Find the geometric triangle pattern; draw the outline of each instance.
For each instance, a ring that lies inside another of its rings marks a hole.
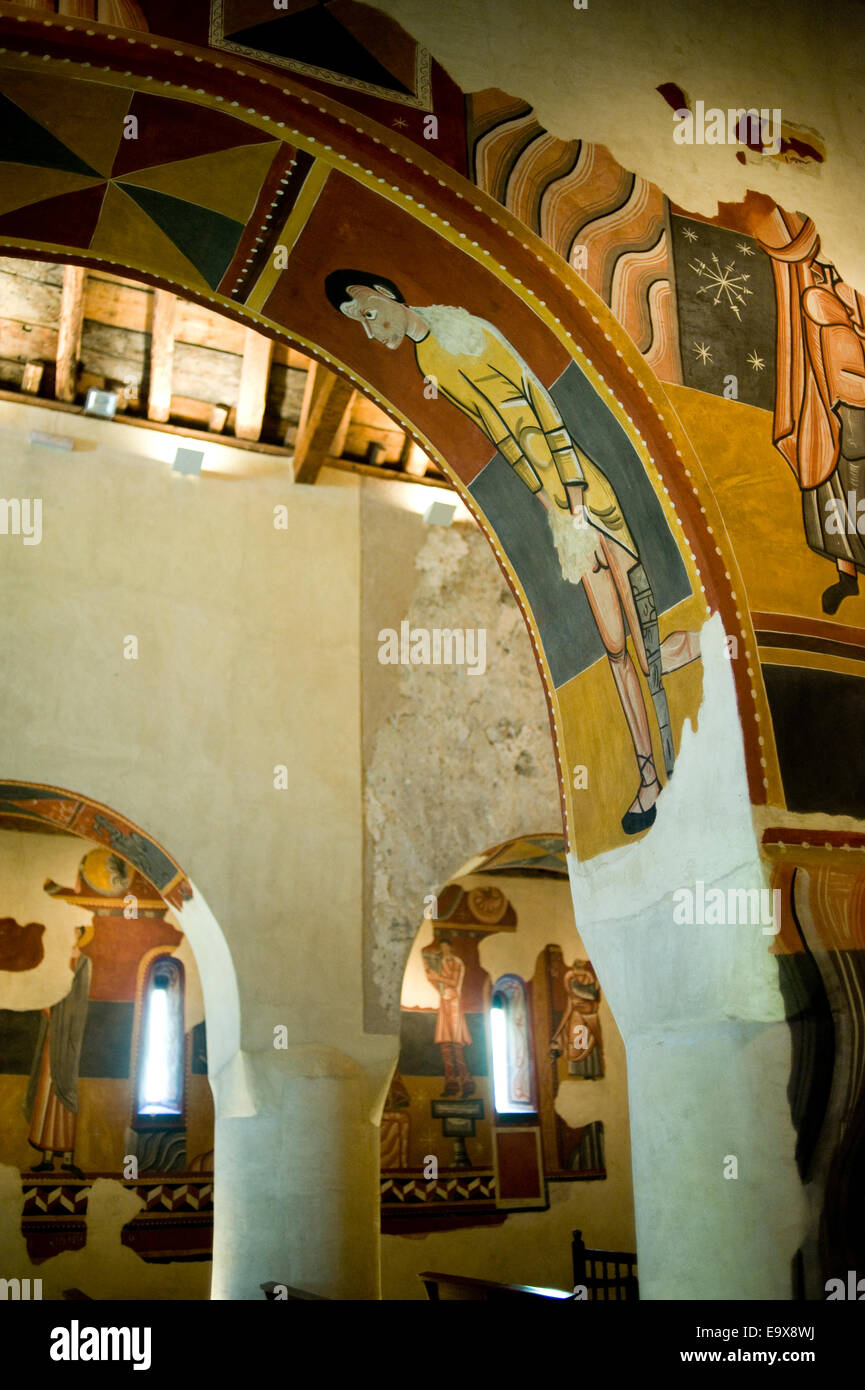
[[[197,105],[191,112],[188,104],[143,93],[134,93],[128,114],[137,121],[137,138],[119,140],[110,173],[112,178],[122,178],[124,174],[196,156],[272,141],[272,136],[231,116]]]
[[[274,56],[291,59],[309,66],[321,65],[322,58],[326,55],[327,65],[348,78],[408,94],[409,90],[359,42],[326,6],[315,4],[289,18],[281,16],[231,35],[235,42]]]
[[[0,92],[0,159],[99,178],[99,172],[83,161],[55,136]]]
[[[118,139],[132,95],[127,89],[60,77],[55,74],[7,71],[3,77],[3,90],[7,98],[43,130],[49,132],[84,164],[103,177],[109,177]]]
[[[63,194],[39,201],[0,216],[0,235],[17,239],[41,242],[48,228],[54,236],[60,228],[64,244],[84,249],[89,247],[100,217],[107,184],[100,182],[87,189]]]
[[[236,220],[247,221],[256,203],[263,183],[277,155],[283,147],[281,142],[269,141],[262,144],[186,158],[122,175],[122,186],[141,185],[189,201]]]
[[[274,0],[222,0],[213,6],[211,45],[243,56],[260,59],[314,79],[343,86],[364,94],[428,110],[430,98],[430,55],[395,19],[356,0],[280,0],[276,16]]]
[[[127,265],[150,269],[152,274],[202,292],[216,290],[233,259],[262,189],[285,146],[270,135],[225,113],[163,97],[37,74],[8,72],[0,80],[0,236],[47,245],[64,245]]]
[[[127,267],[148,271],[164,280],[186,286],[192,291],[205,292],[210,288],[197,269],[129,195],[130,191],[111,183],[107,188],[102,216],[89,248],[92,254]]]
[[[208,285],[214,288],[218,285],[232,259],[245,224],[169,195],[146,187],[125,185],[120,180],[119,185],[129,197],[133,198],[143,210],[198,270]]]
[[[2,182],[0,186],[0,214],[24,207],[28,204],[70,192],[74,192],[94,186],[102,181],[77,174],[22,164],[6,163],[2,165]]]

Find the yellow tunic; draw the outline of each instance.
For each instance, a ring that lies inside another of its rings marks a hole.
[[[548,391],[492,323],[473,317],[472,324],[483,332],[484,348],[479,354],[448,351],[431,332],[414,345],[418,366],[423,375],[435,379],[438,391],[474,421],[533,494],[543,491],[559,511],[569,512],[566,483],[584,487],[583,501],[590,523],[638,559],[638,553],[609,480],[573,441]],[[413,311],[423,318],[424,309]]]

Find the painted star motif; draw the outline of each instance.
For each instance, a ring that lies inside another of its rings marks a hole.
[[[400,117],[396,117],[392,122],[393,126],[399,128],[403,128],[407,127],[408,123],[406,120]]]
[[[704,365],[713,361],[711,354],[710,346],[703,343],[698,343],[694,339],[693,346],[697,359]]]
[[[698,239],[697,235],[691,227],[683,227],[683,236],[690,242],[696,242]]]
[[[722,266],[716,253],[712,251],[709,264],[698,258],[695,264],[689,262],[689,267],[699,277],[705,277],[707,283],[700,286],[697,293],[701,295],[715,291],[713,304],[726,304],[737,319],[741,321],[740,306],[746,307],[746,297],[754,293],[745,283],[751,277],[747,272],[738,272],[733,261]]]
[[[743,242],[737,243],[737,248],[740,252],[742,254],[746,256],[751,256],[755,254],[753,247],[748,244]]]
[[[754,350],[748,355],[747,360],[752,369],[756,371],[763,371],[765,364],[764,360]]]

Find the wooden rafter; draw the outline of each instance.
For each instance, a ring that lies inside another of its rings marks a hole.
[[[268,381],[273,345],[270,339],[252,329],[247,328],[245,334],[240,385],[236,413],[235,433],[238,438],[258,440],[261,434],[267,397]]]
[[[294,458],[296,482],[311,484],[315,482],[322,466],[326,463],[332,442],[351,406],[354,392],[349,383],[318,365],[311,404],[305,429],[298,437]]]
[[[44,365],[41,361],[28,361],[23,368],[21,391],[28,394],[34,394],[38,393],[42,378]]]
[[[116,27],[149,32],[149,26],[146,18],[140,6],[133,0],[98,0],[97,13],[98,21]]]
[[[66,265],[64,273],[57,344],[55,394],[57,399],[68,402],[75,401],[77,373],[84,313],[84,295],[87,271],[82,267]]]
[[[151,336],[150,373],[148,397],[148,419],[165,423],[170,419],[171,403],[171,388],[175,342],[176,298],[172,293],[158,289],[154,291],[153,317]]]

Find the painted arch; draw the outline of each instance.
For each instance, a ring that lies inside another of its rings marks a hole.
[[[697,632],[713,611],[750,654],[755,639],[731,548],[702,470],[660,383],[610,311],[585,283],[517,220],[447,166],[384,126],[259,64],[144,33],[87,29],[84,21],[30,13],[0,20],[3,121],[0,244],[10,254],[75,262],[133,276],[214,307],[314,356],[382,405],[448,473],[491,543],[529,628],[549,705],[567,846],[584,859],[626,841],[620,818],[639,783],[634,752],[583,585],[566,578],[542,510],[494,440],[443,390],[437,394],[407,342],[391,353],[328,303],[323,284],[329,273],[348,266],[395,281],[409,306],[465,309],[518,357],[555,409],[580,458],[601,467],[598,510],[623,525],[650,585],[648,596],[630,581],[636,610],[656,604],[660,639],[678,630]],[[752,685],[747,660],[732,663],[753,803],[781,801],[771,749],[771,724],[761,684]],[[672,739],[677,748],[686,720],[696,721],[701,699],[701,662],[695,659],[665,680]],[[674,754],[662,747],[656,705],[641,680],[656,766],[664,782]],[[617,788],[601,797],[581,795],[579,768],[586,768],[590,787]]]

